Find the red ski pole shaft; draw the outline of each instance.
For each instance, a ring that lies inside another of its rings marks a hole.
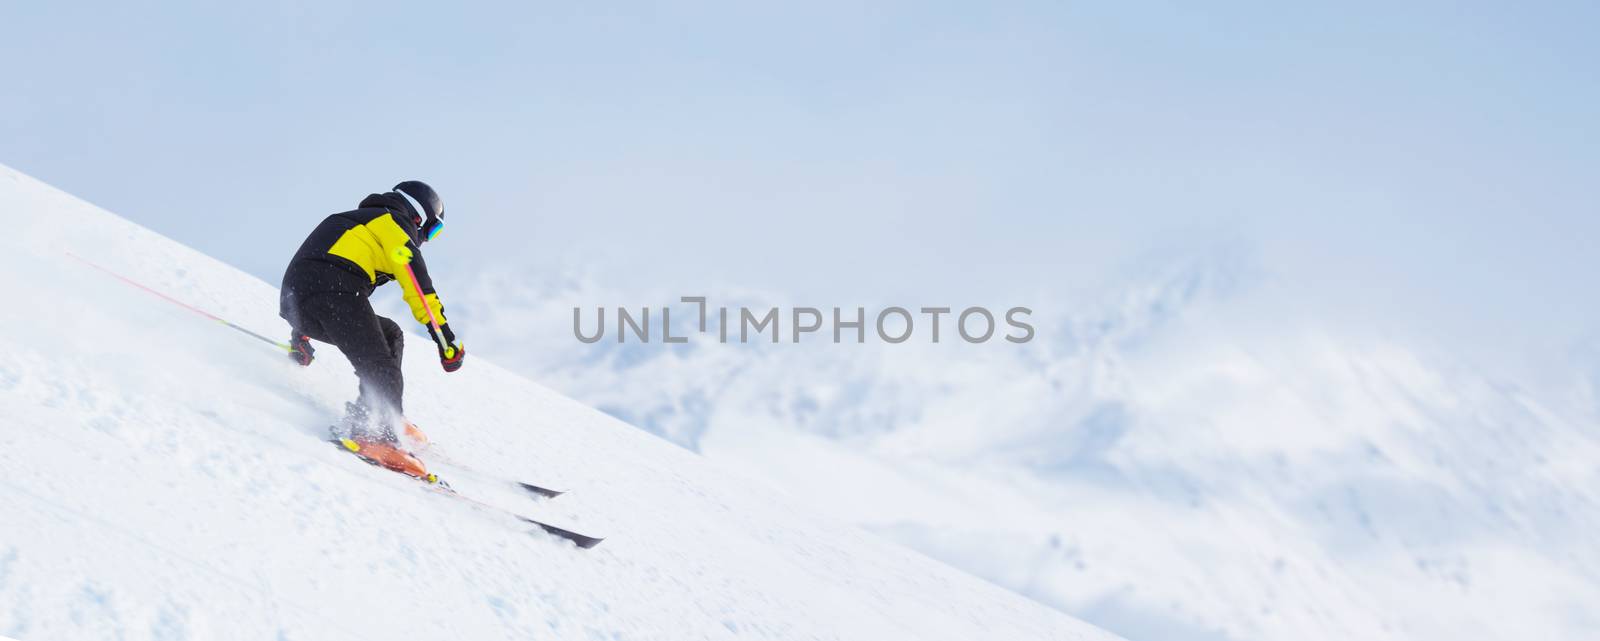
[[[426,311],[430,325],[433,330],[436,342],[438,342],[447,359],[454,356],[455,347],[444,342],[445,338],[441,328],[430,306],[410,263],[406,261],[404,265],[410,278],[411,283],[420,303]]]
[[[278,342],[201,309],[193,306],[101,266],[70,252],[66,252],[67,255],[95,269],[180,307],[279,348],[291,352],[295,350],[289,344]]]

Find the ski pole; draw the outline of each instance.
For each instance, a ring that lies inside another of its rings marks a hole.
[[[428,316],[430,325],[433,330],[437,341],[444,342],[445,338],[441,328],[429,304],[412,267],[408,261],[403,264],[410,278],[412,286]],[[452,358],[456,352],[453,345],[443,344],[442,347],[446,358]]]
[[[287,343],[278,342],[198,308],[183,302],[154,289],[137,282],[70,252],[64,252],[69,256],[91,267],[176,305],[279,348],[289,352],[294,352],[293,348]]]

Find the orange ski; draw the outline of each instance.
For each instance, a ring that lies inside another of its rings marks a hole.
[[[431,483],[439,483],[437,475],[428,472],[425,465],[415,456],[390,444],[378,442],[360,442],[347,438],[341,438],[336,441],[348,450],[369,463]]]
[[[593,548],[604,540],[599,537],[594,537],[545,523],[520,514],[458,493],[434,474],[427,472],[425,466],[417,457],[390,444],[375,442],[360,442],[347,438],[336,438],[329,441],[353,453],[367,463],[389,469],[421,480],[429,484],[428,489],[449,497],[461,500],[480,508],[500,513],[537,527],[544,532],[569,541],[583,549]],[[527,490],[546,496],[553,496],[560,493],[526,484],[520,484]]]

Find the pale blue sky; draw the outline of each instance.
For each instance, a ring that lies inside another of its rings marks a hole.
[[[1349,308],[1460,326],[1463,336],[1579,337],[1600,317],[1591,292],[1600,154],[1599,7],[1591,3],[1333,3],[1321,8],[1260,3],[754,3],[300,3],[9,3],[0,10],[0,161],[273,281],[313,221],[405,178],[430,180],[448,201],[450,226],[428,255],[446,286],[488,265],[536,270],[583,263],[614,287],[703,293],[727,285],[793,294],[816,304],[1059,304],[1050,294],[1092,284],[1159,248],[1243,242],[1271,268]]]

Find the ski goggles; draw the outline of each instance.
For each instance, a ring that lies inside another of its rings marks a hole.
[[[442,218],[436,218],[424,231],[425,238],[430,241],[439,235],[444,225]]]

